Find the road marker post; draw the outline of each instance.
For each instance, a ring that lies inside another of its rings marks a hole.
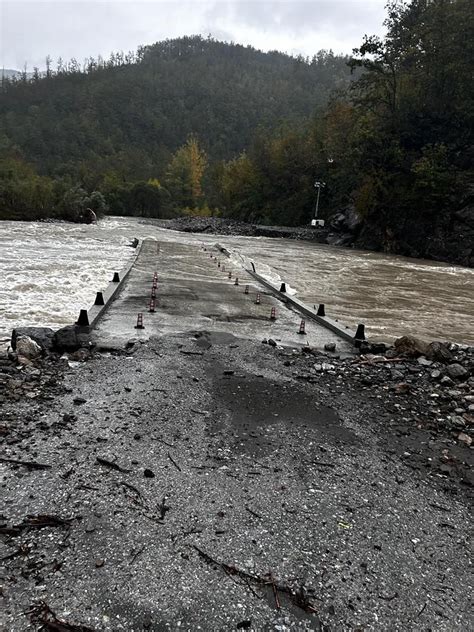
[[[80,327],[89,327],[90,323],[89,322],[88,313],[86,309],[81,309],[80,312],[76,325]]]
[[[361,342],[366,340],[365,333],[365,325],[363,324],[358,324],[356,332],[354,338],[354,344],[356,347],[360,347]]]

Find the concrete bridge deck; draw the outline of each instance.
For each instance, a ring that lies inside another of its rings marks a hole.
[[[260,340],[272,338],[279,344],[293,346],[307,345],[322,349],[326,343],[336,342],[338,352],[353,352],[352,345],[335,334],[314,322],[306,321],[306,335],[298,334],[302,317],[278,300],[243,269],[219,253],[218,249],[206,250],[191,245],[146,240],[118,296],[114,299],[92,334],[92,338],[99,346],[122,347],[130,339],[148,339],[152,336],[158,336],[196,331],[223,332],[237,337]],[[152,314],[149,309],[153,280],[155,270],[158,278],[156,293],[156,311]],[[142,314],[144,329],[136,329],[138,312]],[[271,308],[275,308],[276,320],[271,320]],[[257,292],[260,296],[260,304],[256,303]],[[249,294],[245,293],[245,285],[249,285]],[[234,285],[237,276],[239,285]]]

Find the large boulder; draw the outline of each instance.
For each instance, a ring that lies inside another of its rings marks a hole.
[[[428,352],[429,346],[426,342],[412,336],[404,336],[394,341],[394,346],[398,354],[413,358],[415,358],[424,355],[426,356]]]
[[[387,352],[387,348],[386,344],[382,343],[371,343],[365,340],[360,342],[359,350],[360,354],[384,354]]]
[[[429,360],[431,360],[447,364],[453,361],[454,357],[449,348],[447,344],[440,342],[433,342],[428,345],[426,356]]]
[[[355,205],[348,205],[341,209],[331,217],[329,219],[329,225],[338,232],[342,232],[357,233],[362,224],[362,219],[358,214],[354,206]]]
[[[11,339],[11,347],[16,351],[18,337],[28,337],[40,346],[45,351],[51,351],[53,347],[53,340],[54,332],[52,329],[44,327],[22,327],[13,329]]]
[[[71,325],[60,329],[55,332],[53,340],[54,348],[59,352],[73,352],[88,345],[89,341],[89,336],[87,332],[84,332],[84,329],[75,325]]]
[[[25,359],[30,360],[39,357],[42,353],[42,347],[29,337],[25,336],[19,336],[16,340],[16,352],[18,357],[27,358]]]

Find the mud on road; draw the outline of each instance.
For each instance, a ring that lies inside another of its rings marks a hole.
[[[99,350],[83,363],[48,359],[18,371],[39,371],[35,388],[27,398],[12,363],[5,375],[17,382],[4,392],[2,408],[3,462],[1,535],[3,628],[12,632],[41,629],[114,631],[165,630],[466,630],[473,624],[469,604],[469,512],[471,451],[455,426],[441,422],[443,402],[468,424],[471,380],[442,384],[430,376],[435,368],[414,361],[384,362],[368,357],[341,359],[219,335],[168,336],[130,345],[123,352]]]

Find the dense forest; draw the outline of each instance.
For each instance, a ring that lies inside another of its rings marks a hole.
[[[46,179],[30,181],[34,189],[52,188],[56,197],[64,194],[63,189],[79,188],[87,193],[99,189],[106,197],[113,212],[159,214],[168,211],[170,196],[159,188],[162,182],[179,178],[179,173],[167,174],[169,169],[179,172],[184,147],[193,147],[198,141],[209,165],[238,155],[249,146],[256,131],[260,129],[269,134],[282,123],[295,124],[310,117],[316,107],[323,106],[334,88],[347,86],[352,79],[347,59],[322,51],[311,60],[297,59],[278,53],[263,53],[252,48],[219,42],[197,36],[156,43],[127,54],[112,54],[108,60],[88,59],[81,67],[75,59],[65,63],[59,59],[55,65],[48,59],[45,77],[36,70],[31,79],[26,74],[15,81],[3,80],[0,107],[0,152],[9,159],[2,169],[16,171],[17,162],[25,163]],[[189,200],[173,199],[172,207],[177,211]],[[28,169],[23,164],[18,175],[23,182]],[[37,212],[43,213],[43,198]],[[23,213],[17,205],[13,211]],[[63,215],[63,204],[57,210]]]
[[[415,0],[388,4],[385,39],[367,36],[349,59],[323,50],[309,60],[193,36],[162,42],[125,54],[113,54],[108,60],[90,59],[84,63],[47,60],[45,76],[38,71],[0,82],[0,218],[77,217],[87,206],[101,212],[169,218],[181,214],[213,214],[258,223],[297,225],[309,222],[314,213],[315,181],[322,182],[320,212],[336,230],[348,229],[352,244],[391,252],[444,259],[472,265],[474,234],[474,158],[473,129],[474,103],[474,16],[471,0]]]

